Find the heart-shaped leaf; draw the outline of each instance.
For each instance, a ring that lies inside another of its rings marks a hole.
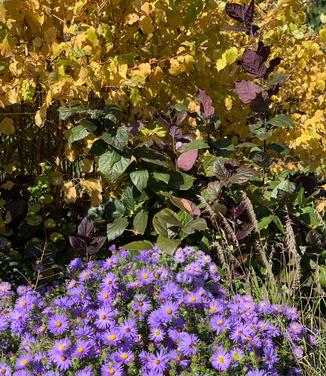
[[[191,170],[195,163],[197,159],[198,155],[198,150],[191,150],[184,153],[179,156],[176,163],[178,168],[184,171],[188,171]]]

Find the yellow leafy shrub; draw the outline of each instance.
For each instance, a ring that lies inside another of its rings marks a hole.
[[[248,135],[246,119],[250,109],[240,103],[233,90],[235,81],[244,77],[236,63],[246,48],[254,42],[247,35],[227,30],[227,25],[233,23],[225,14],[225,2],[217,0],[159,0],[146,2],[141,0],[110,0],[106,1],[84,0],[33,0],[29,1],[7,0],[0,5],[0,68],[0,108],[23,102],[30,102],[35,115],[35,124],[41,128],[48,120],[48,110],[51,104],[58,102],[65,105],[87,100],[90,91],[121,106],[127,118],[149,118],[156,107],[165,107],[170,103],[185,101],[190,103],[197,88],[202,88],[212,97],[217,112],[220,116],[223,132],[231,137],[234,142],[244,140]],[[280,130],[276,136],[277,140],[284,142],[302,159],[308,159],[316,168],[325,156],[325,65],[325,28],[318,34],[310,34],[305,24],[305,2],[298,0],[280,0],[275,2],[265,1],[255,5],[256,20],[265,43],[272,46],[272,58],[278,56],[283,59],[276,72],[285,74],[287,78],[271,106],[275,113],[284,112],[290,114],[296,126],[291,130]],[[71,162],[75,158],[70,146],[66,146],[66,156]]]

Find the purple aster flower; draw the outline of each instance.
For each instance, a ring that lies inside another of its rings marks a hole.
[[[67,371],[72,365],[72,360],[69,353],[65,354],[59,353],[54,353],[52,354],[51,355],[51,360],[59,370],[60,371]]]
[[[244,356],[244,351],[240,348],[236,347],[238,348],[233,348],[230,352],[230,354],[232,361],[236,363],[241,360]]]
[[[222,333],[224,331],[229,328],[229,320],[221,315],[216,315],[212,317],[211,317],[209,321],[210,324],[212,329],[218,334]]]
[[[120,335],[126,338],[132,340],[136,339],[138,335],[138,331],[135,320],[129,319],[128,319],[122,323],[119,327]]]
[[[11,368],[7,365],[4,363],[0,363],[0,375],[5,376],[11,376],[12,372],[11,374]]]
[[[106,329],[113,325],[115,321],[114,322],[114,318],[115,312],[106,306],[104,308],[100,308],[100,309],[96,311],[97,317],[97,321],[96,319],[95,324],[98,328],[102,329]]]
[[[160,312],[162,316],[162,322],[166,323],[171,321],[177,313],[179,306],[178,304],[170,302],[165,302],[167,303],[163,304],[159,311],[161,311]]]
[[[124,375],[123,368],[119,365],[113,365],[107,364],[109,365],[103,365],[101,368],[101,375],[104,376],[112,375],[115,376],[122,376]]]
[[[196,348],[199,343],[198,337],[197,336],[193,334],[183,333],[183,334],[178,345],[178,350],[180,350],[183,354],[187,356],[191,356],[195,354],[196,352]]]
[[[0,314],[0,333],[4,332],[9,326],[9,321],[8,317],[7,317],[2,314]]]
[[[75,258],[69,263],[67,267],[69,271],[73,272],[77,271],[82,268],[84,264],[82,260],[79,258]]]
[[[51,333],[55,335],[61,335],[67,330],[69,326],[67,317],[63,314],[56,314],[50,318],[48,324],[48,328]]]
[[[160,351],[155,354],[150,354],[150,358],[148,364],[149,369],[153,371],[158,374],[162,374],[165,370],[167,366],[168,360],[168,358],[166,354],[165,354],[161,351]]]
[[[278,361],[278,356],[275,351],[274,348],[267,348],[265,349],[264,350],[264,354],[263,359],[265,362],[268,368],[269,369],[273,368],[273,367]]]
[[[110,290],[108,291],[114,290],[118,288],[118,281],[119,281],[115,274],[114,274],[110,272],[109,271],[101,283],[101,287]]]
[[[62,353],[64,353],[68,351],[71,345],[71,343],[69,339],[67,338],[62,338],[64,339],[57,340],[55,341],[52,352],[53,352],[56,354],[57,352]]]
[[[76,342],[76,344],[74,348],[73,356],[77,358],[84,358],[88,356],[89,355],[92,348],[93,346],[94,348],[94,342],[88,340],[84,340],[80,339]]]
[[[107,289],[107,288],[103,288],[105,289],[100,290],[97,295],[97,299],[103,304],[105,305],[108,304],[108,305],[112,303],[115,297],[115,293],[112,291]]]
[[[109,330],[104,333],[104,338],[109,345],[112,346],[117,346],[119,343],[121,339],[121,334],[118,328],[114,327],[111,327]]]
[[[139,280],[139,286],[143,286],[148,285],[152,283],[154,279],[154,275],[153,274],[150,270],[146,269],[142,269],[138,272],[137,277],[138,282]]]
[[[93,368],[87,367],[83,369],[76,372],[75,375],[76,376],[94,376],[94,373],[92,369]]]
[[[168,301],[166,300],[173,301],[178,301],[182,298],[183,294],[183,292],[181,288],[178,285],[171,281],[169,281],[163,286],[162,290],[159,295],[159,298],[163,301]]]
[[[0,296],[2,296],[9,295],[11,291],[11,284],[7,282],[1,282],[0,285]]]
[[[18,358],[16,361],[16,369],[20,369],[28,367],[28,366],[32,361],[32,356],[27,354],[24,355],[19,357]]]
[[[184,332],[184,328],[185,320],[182,318],[178,318],[172,327],[168,329],[168,334],[171,339],[175,342],[181,339],[182,336]]]
[[[152,328],[151,327],[150,334],[150,339],[156,343],[158,343],[162,342],[165,336],[165,334],[164,330],[160,328],[154,328],[156,327]]]
[[[171,361],[177,362],[175,363],[182,368],[186,368],[189,364],[189,360],[184,357],[183,354],[177,351],[173,350],[171,350],[167,355],[168,359]]]
[[[298,339],[301,338],[303,330],[303,326],[301,325],[297,322],[291,322],[289,326],[289,331],[291,335],[294,339]]]
[[[293,354],[296,359],[301,359],[303,356],[303,349],[299,346],[297,346],[293,348]]]
[[[254,370],[249,370],[247,374],[247,376],[269,376],[269,372],[268,374],[267,372],[263,370],[253,369]]]
[[[285,311],[285,316],[290,320],[297,320],[299,316],[298,313],[297,309],[293,307],[287,307]]]
[[[130,350],[126,350],[122,349],[113,354],[113,357],[117,363],[123,364],[127,364],[133,361],[134,359],[134,355]]]
[[[179,252],[178,250],[175,252],[174,259],[176,263],[181,263],[185,262],[185,255],[181,249],[180,250]]]
[[[215,369],[219,371],[226,371],[230,367],[231,363],[232,360],[230,356],[227,352],[223,350],[218,350],[220,351],[215,351],[212,355],[211,362],[214,368]]]

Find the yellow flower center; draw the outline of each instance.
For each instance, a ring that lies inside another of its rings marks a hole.
[[[215,307],[211,307],[211,312],[215,313],[217,310],[217,308]]]
[[[222,320],[218,320],[217,324],[220,326],[223,325],[223,321]]]
[[[56,328],[57,327],[61,327],[62,326],[62,322],[58,321],[55,323]]]
[[[218,360],[219,363],[224,363],[224,357],[223,356],[219,356],[217,360]]]
[[[109,375],[114,375],[115,374],[115,370],[114,369],[110,369],[108,372]]]
[[[59,347],[60,350],[65,350],[66,347],[65,344],[61,344]]]
[[[148,279],[149,275],[147,273],[143,273],[142,276],[143,279]]]
[[[65,356],[61,356],[61,360],[64,361],[66,360],[66,357]]]
[[[102,320],[106,319],[107,316],[105,314],[101,314],[100,317]]]
[[[82,353],[84,350],[85,349],[81,346],[79,347],[78,347],[77,351],[78,353]]]
[[[28,359],[23,359],[21,362],[22,365],[26,365],[28,363]]]
[[[167,314],[170,315],[172,314],[172,310],[171,309],[167,309]]]
[[[7,289],[7,287],[8,286],[5,285],[1,286],[1,290],[4,291],[8,290]],[[4,373],[4,372],[3,371],[3,373]]]
[[[195,302],[196,301],[196,297],[192,297],[194,296],[190,297],[190,302]]]
[[[293,325],[292,328],[293,330],[297,330],[297,326],[295,325]]]
[[[160,364],[160,360],[158,359],[156,359],[155,362],[156,365],[159,365]]]
[[[128,354],[126,353],[122,353],[121,356],[122,359],[124,360],[128,358]]]
[[[103,295],[104,299],[106,299],[110,296],[106,293]]]
[[[27,301],[23,301],[19,304],[23,307],[24,305],[25,307],[27,303],[25,302]]]
[[[158,330],[157,330],[153,333],[157,336],[160,335],[160,331]]]
[[[109,339],[113,341],[114,340],[116,339],[116,336],[113,334],[112,333],[109,337]]]

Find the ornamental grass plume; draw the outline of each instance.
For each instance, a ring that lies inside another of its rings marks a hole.
[[[105,260],[84,262],[81,258],[73,260],[67,267],[69,278],[63,286],[42,296],[27,286],[20,286],[15,293],[9,283],[0,282],[0,375],[28,376],[33,375],[52,376],[61,375],[90,376],[101,375],[128,376],[225,375],[254,376],[301,375],[297,362],[305,356],[307,329],[299,322],[296,308],[277,305],[264,301],[256,302],[251,295],[230,295],[223,287],[217,267],[206,254],[189,247],[180,248],[172,255],[164,254],[156,248],[135,254],[111,247],[112,255]]]

